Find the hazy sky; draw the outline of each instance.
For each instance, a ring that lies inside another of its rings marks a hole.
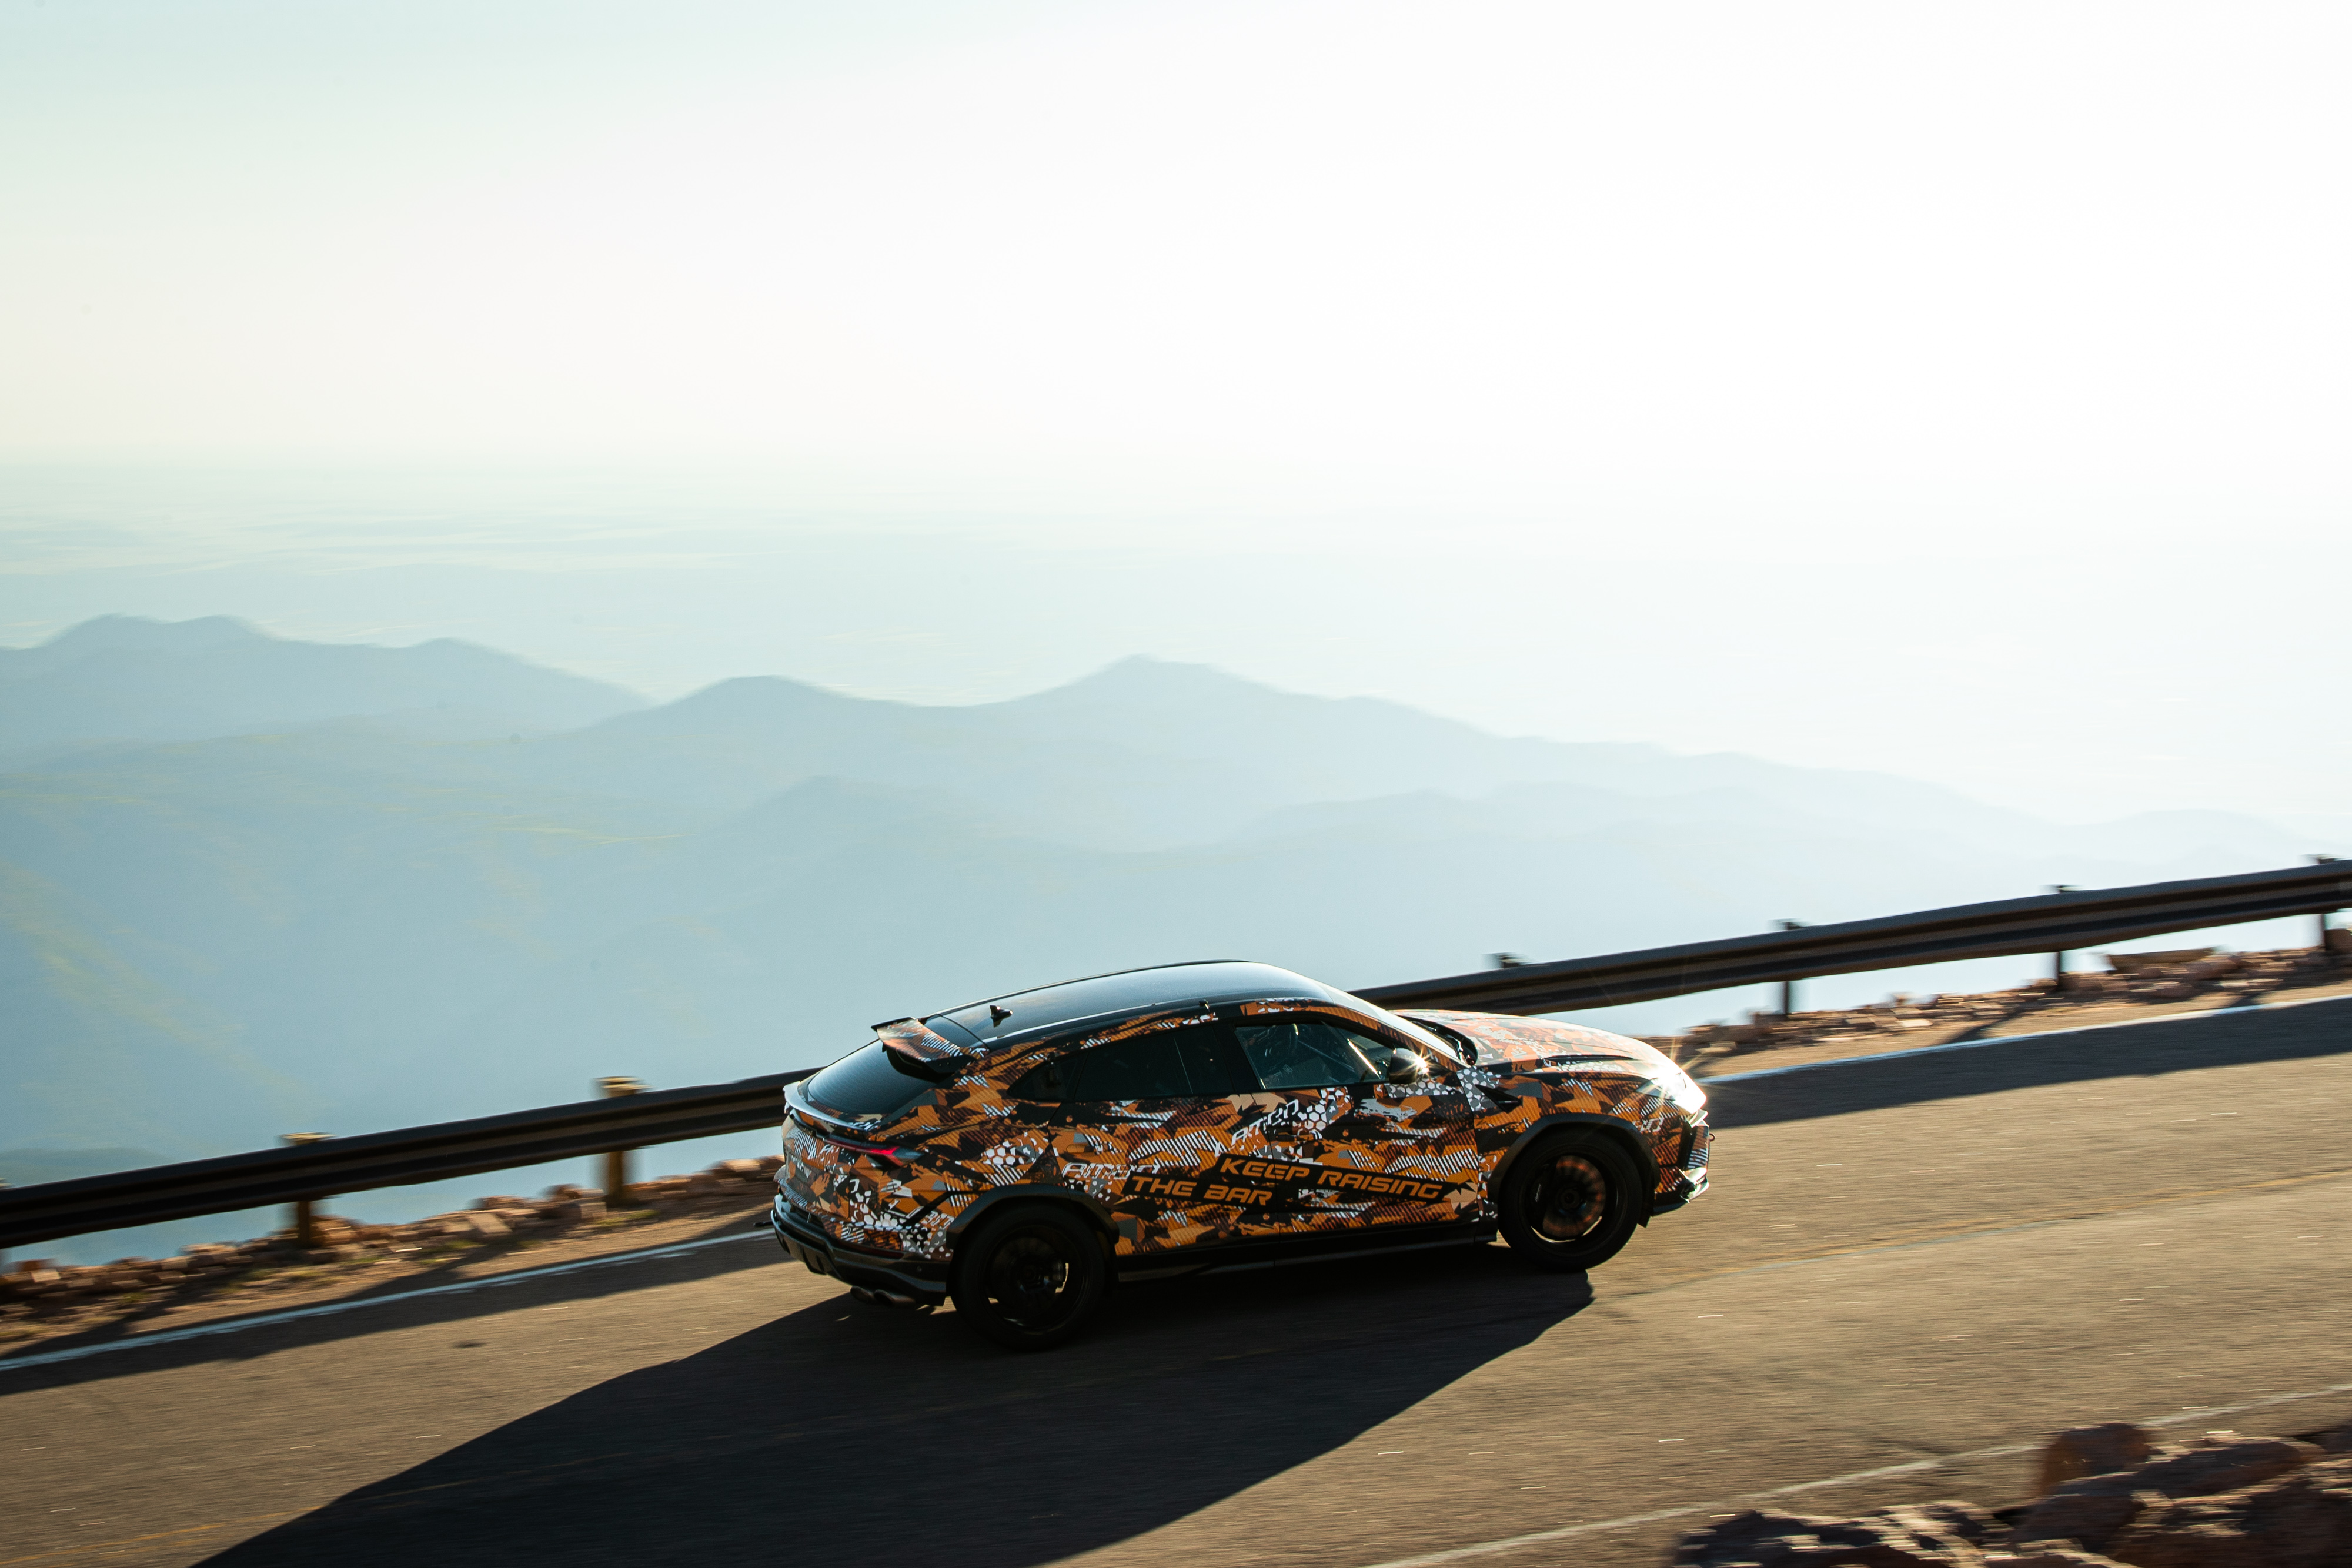
[[[2336,810],[2352,760],[2341,727],[2352,205],[2346,203],[2352,13],[2337,5],[841,4],[0,0],[0,641],[29,642],[89,612],[243,613],[291,635],[476,638],[667,695],[729,674],[786,673],[867,692],[964,700],[1036,687],[1135,651],[1202,660],[1307,690],[1384,693],[1509,731],[1643,740],[1912,772],[2062,814],[2201,803],[2315,820]]]

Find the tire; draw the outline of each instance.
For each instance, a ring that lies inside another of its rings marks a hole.
[[[1549,1134],[1524,1151],[1511,1165],[1499,1196],[1500,1227],[1507,1243],[1524,1260],[1545,1270],[1588,1271],[1612,1258],[1628,1242],[1639,1219],[1640,1179],[1635,1163],[1619,1141],[1601,1132],[1570,1130]]]
[[[950,1288],[959,1317],[978,1333],[1007,1348],[1027,1351],[1047,1350],[1075,1336],[1095,1314],[1104,1296],[1108,1270],[1099,1243],[1091,1228],[1066,1210],[1045,1204],[1023,1204],[987,1217],[957,1249]]]

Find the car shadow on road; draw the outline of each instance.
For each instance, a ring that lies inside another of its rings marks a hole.
[[[617,1377],[214,1556],[222,1568],[490,1563],[921,1562],[936,1568],[1024,1568],[1137,1536],[1349,1444],[1408,1407],[1569,1319],[1593,1299],[1584,1278],[1531,1272],[1496,1248],[1474,1249],[1122,1288],[1096,1332],[1054,1354],[1021,1356],[986,1345],[947,1313],[898,1313],[835,1297],[691,1356]],[[1461,1456],[1365,1452],[1339,1473],[1368,1507],[1406,1506]]]
[[[1721,1128],[1788,1121],[2065,1082],[2119,1077],[2146,1076],[2245,1063],[2313,1058],[2352,1052],[2352,997],[2273,1009],[2233,1009],[2042,1036],[1971,1042],[1964,1049],[1933,1048],[1880,1057],[1831,1061],[1746,1081],[1708,1081],[1709,1122]]]

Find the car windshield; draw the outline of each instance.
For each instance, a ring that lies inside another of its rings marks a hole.
[[[855,1122],[866,1122],[894,1116],[923,1092],[928,1082],[877,1040],[829,1066],[804,1082],[806,1097],[817,1110]]]

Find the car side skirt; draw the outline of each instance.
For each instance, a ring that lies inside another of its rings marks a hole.
[[[1433,1248],[1475,1245],[1492,1240],[1497,1229],[1491,1220],[1459,1223],[1402,1226],[1205,1244],[1118,1260],[1115,1265],[1119,1280],[1129,1281],[1198,1273],[1239,1271]]]

